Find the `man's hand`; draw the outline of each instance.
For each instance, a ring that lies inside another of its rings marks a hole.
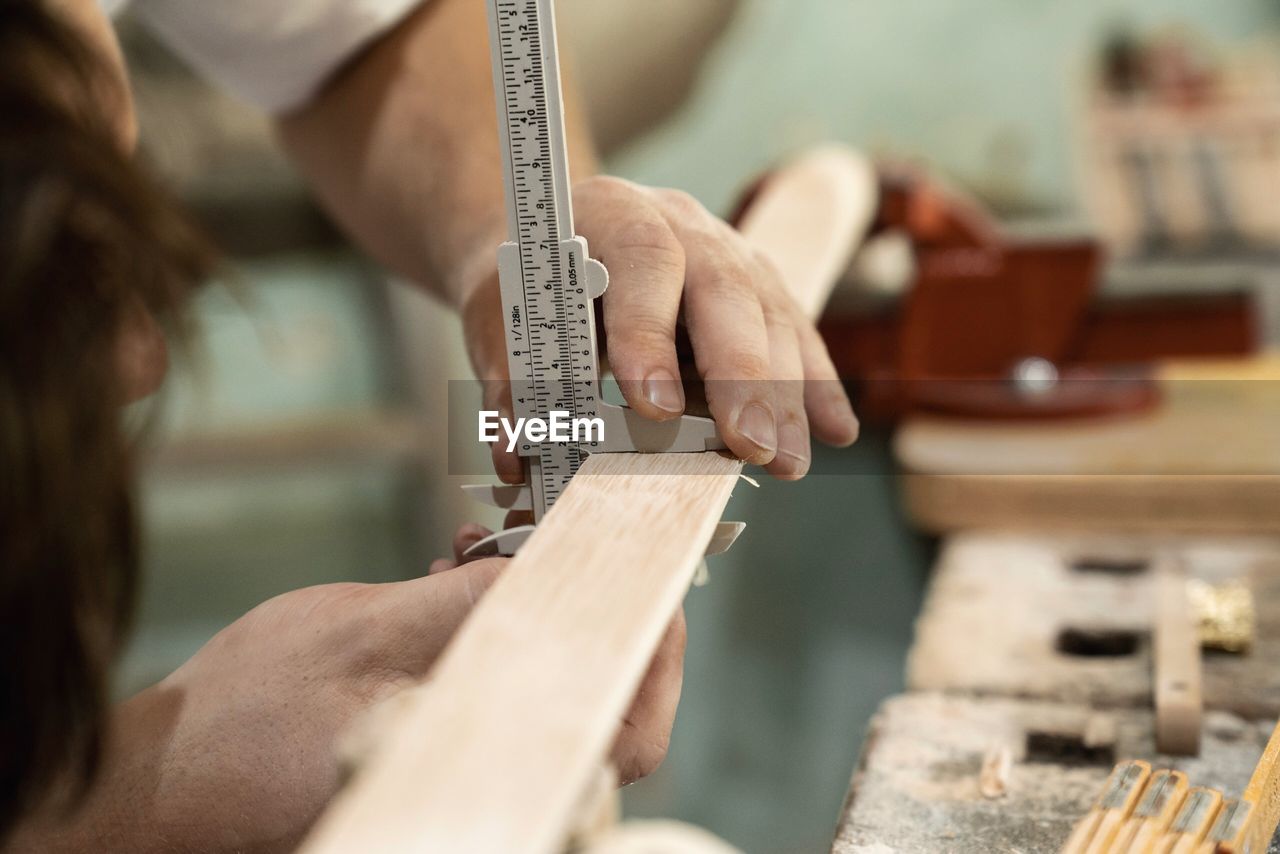
[[[501,160],[484,3],[471,0],[434,0],[351,63],[309,106],[279,121],[283,140],[332,213],[369,252],[393,270],[432,289],[461,310],[473,361],[491,396],[488,409],[504,409],[498,395],[509,379],[496,268],[497,247],[507,237]],[[711,412],[733,452],[783,478],[798,478],[810,468],[809,435],[842,446],[855,440],[858,425],[818,334],[787,297],[776,270],[729,227],[684,193],[647,189],[615,178],[589,177],[597,171],[591,140],[575,91],[572,67],[563,68],[570,170],[576,178],[575,209],[578,230],[588,240],[592,254],[609,267],[612,283],[603,301],[608,357],[629,404],[647,417],[664,420],[679,416],[686,404],[678,379],[676,327],[684,320],[698,374],[706,381]],[[524,477],[511,454],[496,457],[499,474],[510,483]]]
[[[647,418],[663,421],[679,417],[687,410],[677,353],[677,328],[683,325],[691,343],[698,378],[704,380],[708,406],[732,452],[783,479],[804,477],[811,462],[810,434],[840,447],[855,441],[859,426],[820,336],[789,297],[773,264],[740,235],[683,191],[649,189],[617,178],[599,177],[580,182],[575,189],[575,215],[592,254],[609,268],[611,281],[602,305],[609,362],[627,403]],[[500,296],[495,276],[484,278],[464,304],[463,313],[472,359],[486,387],[490,408],[510,410],[509,401],[502,398],[508,375]],[[506,481],[517,482],[522,476],[518,460],[495,445],[495,466]]]
[[[687,629],[684,613],[682,608],[674,617],[656,651],[654,657],[623,721],[612,751],[611,760],[622,783],[627,784],[654,773],[665,758],[682,688]],[[469,561],[464,553],[476,543],[490,536],[492,531],[470,523],[460,530],[454,540],[455,561],[440,560],[434,563],[430,571],[433,576],[453,570]]]
[[[428,577],[400,583],[376,585],[338,584],[301,590],[269,600],[223,631],[171,676],[122,705],[116,712],[105,769],[84,807],[70,822],[61,814],[21,827],[9,851],[280,852],[294,849],[340,785],[338,743],[363,714],[401,689],[421,681],[464,619],[502,571],[504,561],[488,560],[458,566],[455,561],[437,561]],[[627,780],[653,771],[664,757],[679,692],[684,644],[683,619],[676,619],[620,732],[613,757]],[[458,533],[454,548],[459,553],[488,533],[471,526]]]
[[[674,617],[656,651],[654,657],[628,712],[624,717],[612,751],[611,760],[622,782],[628,784],[655,772],[666,756],[683,682],[683,667],[687,636],[685,616],[681,609]],[[476,543],[490,536],[492,532],[478,525],[470,524],[463,527],[454,538],[455,561],[439,560],[430,567],[432,576],[448,572],[468,562],[465,552]]]

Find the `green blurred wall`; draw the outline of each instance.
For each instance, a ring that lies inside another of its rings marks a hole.
[[[924,158],[964,183],[1028,209],[1074,210],[1071,112],[1097,43],[1116,25],[1127,24],[1143,29],[1185,23],[1225,48],[1268,31],[1280,18],[1280,3],[1263,0],[747,0],[731,33],[721,44],[694,99],[668,127],[633,146],[613,164],[617,171],[645,182],[689,188],[717,210],[726,208],[743,179],[805,143],[827,138],[845,140],[869,150]]]

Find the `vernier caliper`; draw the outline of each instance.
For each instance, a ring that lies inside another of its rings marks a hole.
[[[688,416],[666,422],[650,422],[628,408],[602,401],[593,301],[604,295],[609,279],[605,266],[589,257],[586,240],[576,234],[573,215],[553,0],[489,0],[490,36],[503,159],[509,239],[497,251],[514,416],[548,421],[555,412],[576,420],[600,419],[604,432],[599,441],[540,442],[521,436],[516,447],[526,466],[526,483],[521,486],[466,486],[470,496],[504,509],[532,511],[535,524],[552,508],[589,453],[696,453],[726,448],[711,419]],[[477,544],[468,554],[512,555],[533,531],[533,526],[505,530]],[[744,527],[739,523],[723,523],[707,553],[725,551]]]

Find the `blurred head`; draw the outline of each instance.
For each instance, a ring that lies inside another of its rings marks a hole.
[[[130,159],[132,115],[117,61],[84,24],[31,0],[0,0],[0,352],[0,647],[9,651],[0,676],[0,834],[11,827],[17,815],[49,803],[50,794],[76,795],[91,777],[104,745],[110,664],[120,647],[133,601],[138,555],[130,447],[121,428],[122,405],[159,385],[165,363],[162,327],[177,327],[185,296],[209,271],[211,256],[195,231]]]

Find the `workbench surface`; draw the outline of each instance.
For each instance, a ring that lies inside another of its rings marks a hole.
[[[1206,653],[1203,678],[1205,705],[1255,719],[1280,718],[1280,568],[1280,538],[1240,538],[1172,536],[987,534],[974,532],[949,538],[942,550],[916,632],[908,667],[908,689],[1085,703],[1100,707],[1149,707],[1152,701],[1152,643],[1155,566],[1168,562],[1213,585],[1240,579],[1253,591],[1257,616],[1256,641],[1249,655]]]
[[[921,693],[887,700],[873,722],[839,824],[831,854],[987,854],[1009,852],[1054,854],[1065,840],[1075,822],[1087,812],[1116,761],[1136,757],[1186,772],[1194,785],[1217,787],[1230,796],[1240,796],[1273,728],[1270,722],[1249,722],[1225,712],[1208,713],[1201,756],[1194,759],[1158,757],[1153,749],[1151,712],[1136,710],[1101,712],[1082,706],[1004,699],[980,699]],[[985,755],[1003,745],[1014,758],[1003,797],[986,798],[979,791],[979,774]]]

